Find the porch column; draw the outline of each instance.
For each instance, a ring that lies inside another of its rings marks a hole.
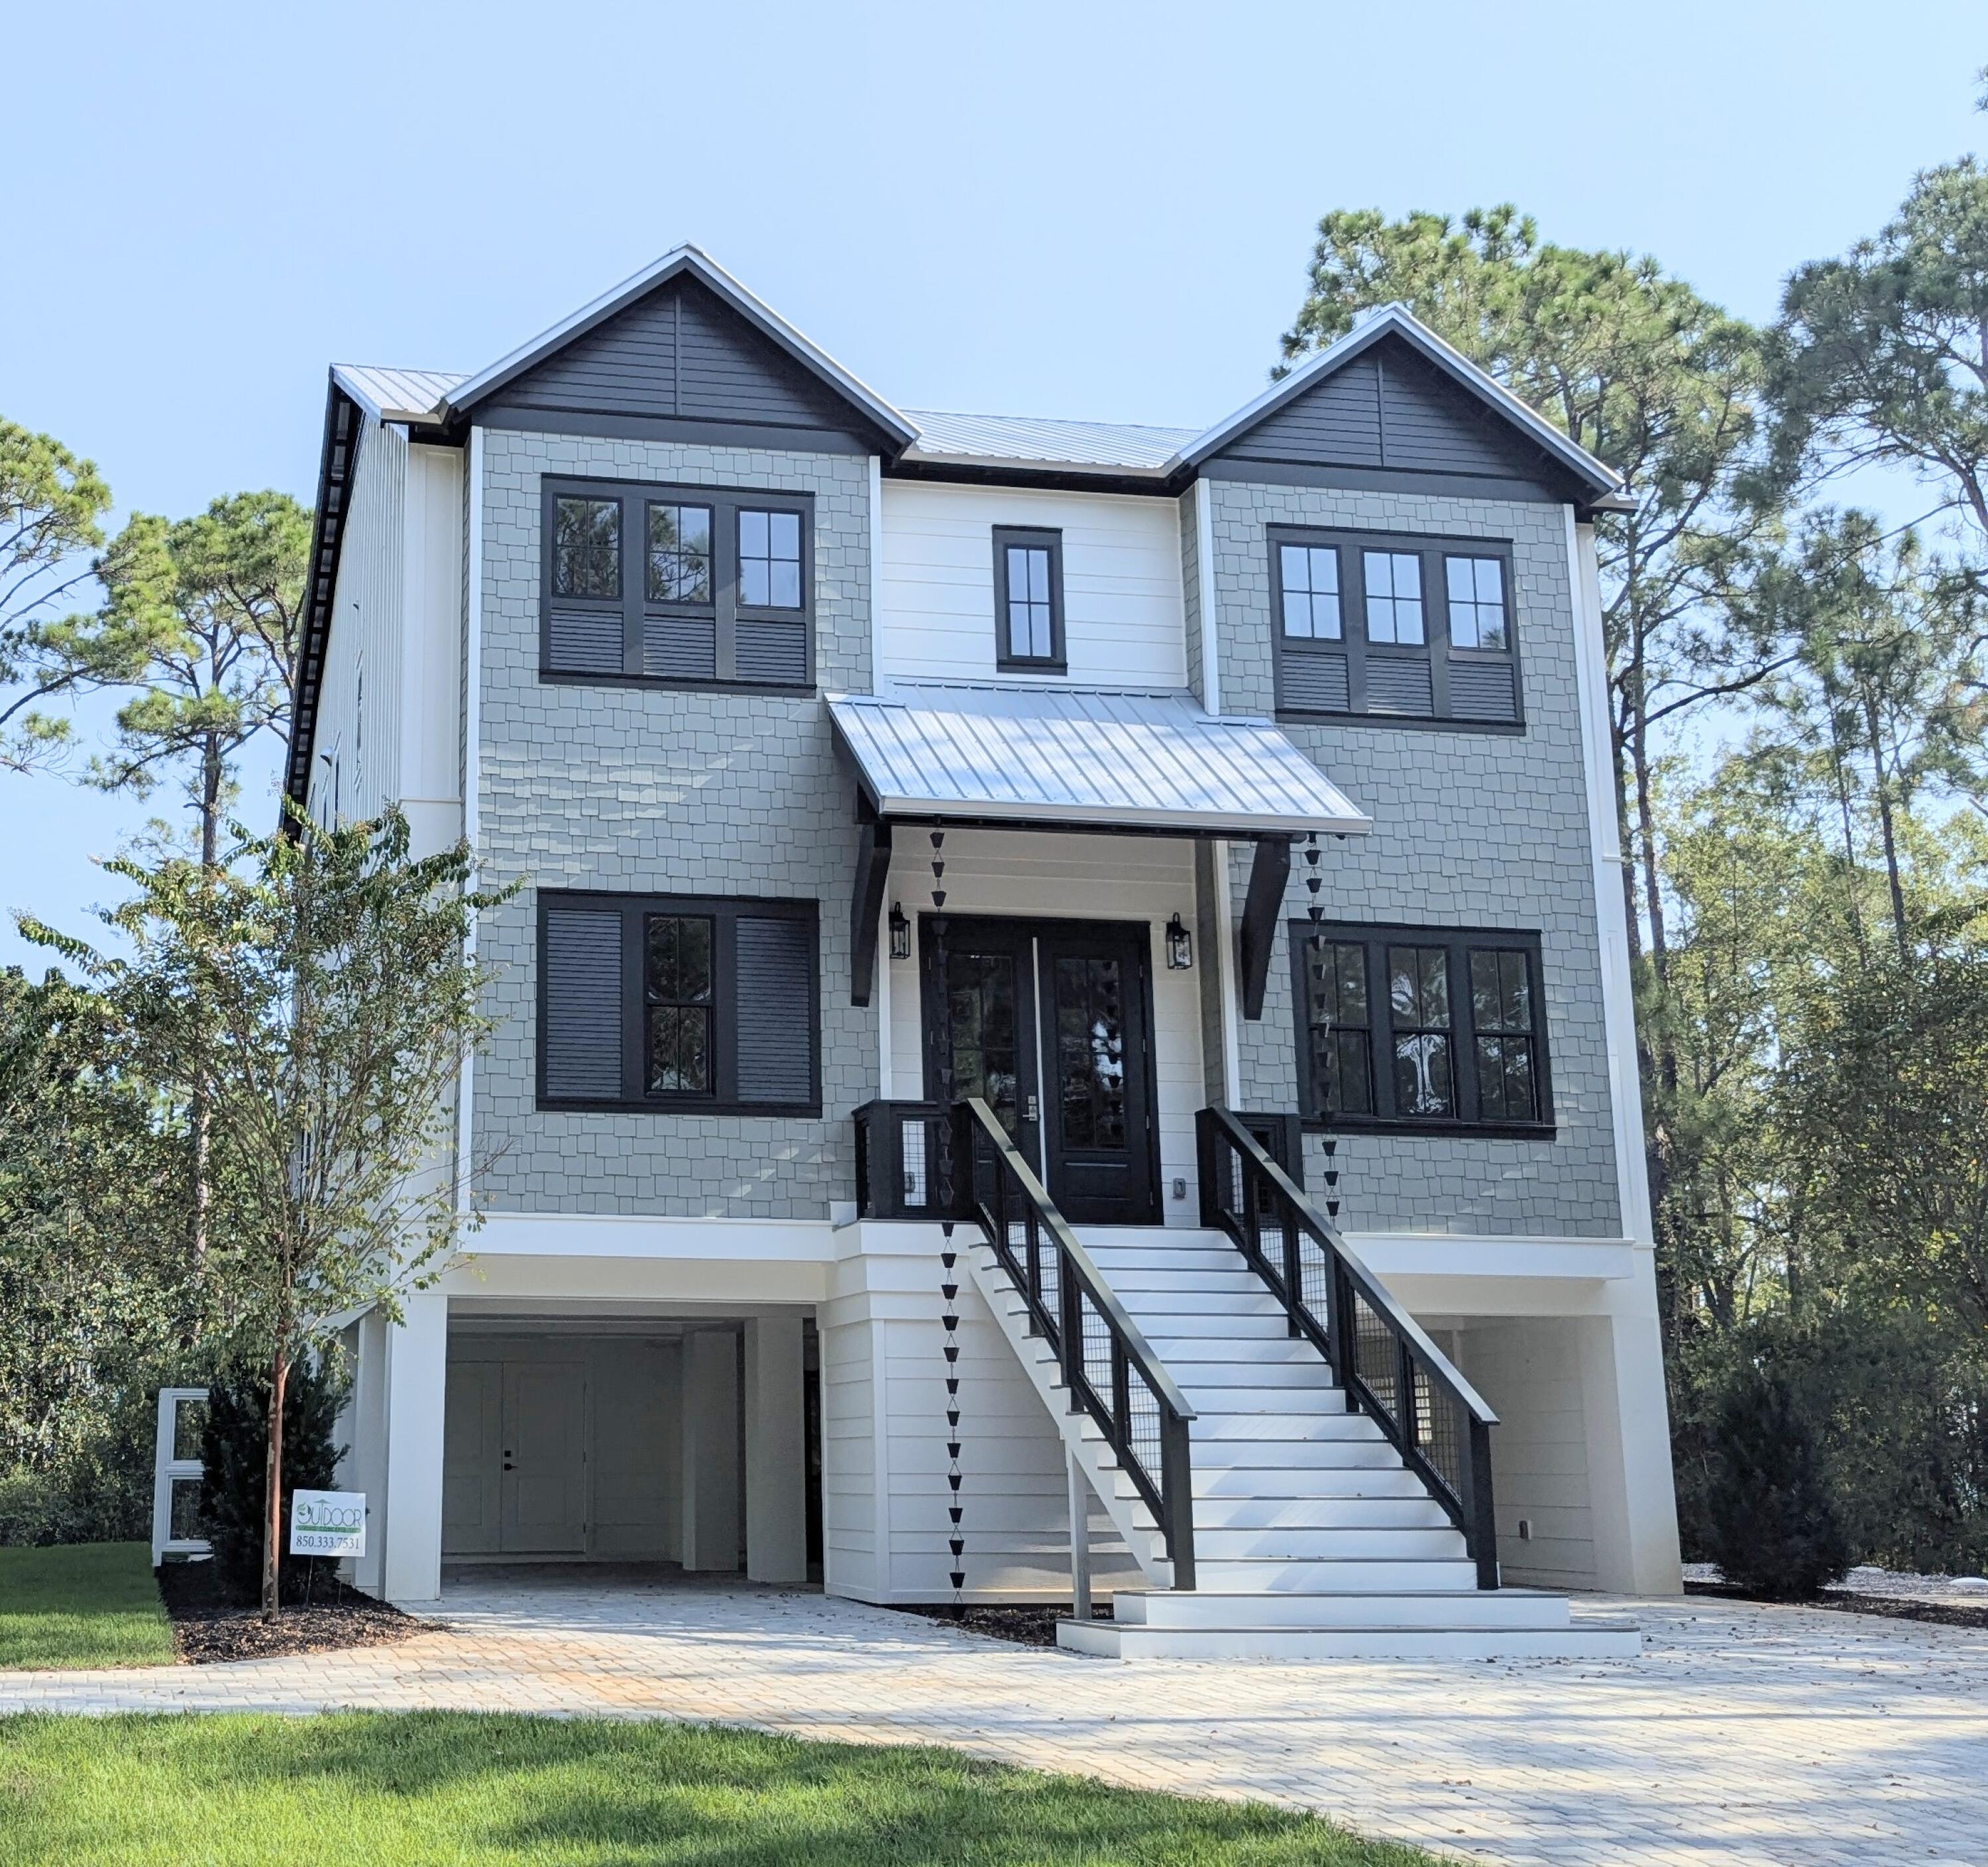
[[[1630,1279],[1608,1284],[1608,1313],[1581,1318],[1577,1324],[1580,1382],[1585,1426],[1597,1584],[1604,1591],[1675,1595],[1681,1592],[1679,1539],[1654,1275],[1654,1253],[1645,1248],[1636,1252],[1637,1269]]]
[[[403,1322],[386,1331],[386,1454],[382,1512],[373,1520],[381,1532],[380,1586],[386,1599],[399,1606],[435,1602],[440,1596],[448,1319],[447,1297],[437,1290],[411,1292],[402,1300]]]
[[[732,1329],[695,1329],[685,1336],[682,1366],[682,1565],[687,1571],[736,1572],[739,1539],[739,1337]]]
[[[390,1324],[378,1311],[370,1311],[360,1318],[353,1329],[355,1346],[352,1395],[342,1431],[348,1446],[338,1474],[340,1486],[365,1493],[370,1513],[366,1554],[351,1562],[351,1584],[364,1592],[377,1594],[382,1590],[385,1476],[387,1470],[387,1365]]]
[[[751,1580],[773,1584],[807,1581],[803,1322],[797,1313],[749,1320],[744,1334],[745,1438],[747,1573]]]

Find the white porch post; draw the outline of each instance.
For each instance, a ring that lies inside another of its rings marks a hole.
[[[1636,1274],[1623,1286],[1611,1285],[1611,1313],[1578,1321],[1579,1372],[1586,1431],[1597,1585],[1605,1591],[1641,1595],[1676,1595],[1681,1591],[1680,1547],[1667,1416],[1667,1400],[1656,1309],[1652,1253],[1640,1250]]]
[[[387,1470],[387,1366],[389,1325],[382,1314],[373,1310],[360,1318],[353,1331],[356,1341],[352,1395],[347,1415],[350,1437],[340,1483],[366,1494],[371,1515],[365,1554],[351,1562],[352,1585],[368,1594],[382,1592],[385,1476]]]
[[[1090,1490],[1074,1451],[1066,1446],[1073,1590],[1073,1618],[1087,1623],[1091,1618],[1091,1568],[1089,1527]]]
[[[747,1574],[752,1581],[775,1583],[807,1581],[803,1323],[797,1314],[761,1317],[747,1322],[744,1336],[746,1490]]]
[[[396,1605],[434,1602],[440,1595],[448,1318],[447,1298],[437,1290],[413,1292],[403,1299],[403,1322],[386,1331],[386,1455],[381,1514],[374,1520],[380,1530],[381,1591]]]

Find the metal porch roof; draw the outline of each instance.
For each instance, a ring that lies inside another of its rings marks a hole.
[[[1371,821],[1271,722],[1209,715],[1186,693],[901,682],[880,695],[830,695],[830,715],[881,815],[888,819],[993,820],[1088,829],[1249,837],[1367,831]]]

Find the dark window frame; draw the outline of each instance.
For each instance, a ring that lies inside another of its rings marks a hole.
[[[1266,527],[1276,713],[1297,722],[1320,720],[1512,734],[1526,728],[1524,691],[1511,544],[1508,540],[1276,524]],[[1337,550],[1341,632],[1337,638],[1286,637],[1280,548],[1286,544]],[[1420,557],[1424,642],[1418,645],[1368,641],[1365,553],[1412,553]],[[1451,642],[1446,561],[1452,557],[1492,558],[1500,562],[1507,647],[1502,649],[1458,647]],[[1510,719],[1457,715],[1451,708],[1451,670],[1472,665],[1510,668],[1514,707]],[[1375,709],[1368,705],[1370,663],[1401,661],[1428,669],[1432,709],[1426,713]],[[1305,706],[1287,692],[1286,665],[1292,658],[1337,659],[1344,665],[1348,705],[1343,710]]]
[[[540,1111],[686,1114],[773,1118],[818,1118],[821,1115],[821,958],[818,901],[793,898],[639,894],[568,890],[539,890],[536,912],[535,1101]],[[548,911],[558,908],[613,912],[620,915],[620,1057],[622,1094],[614,1098],[549,1096],[546,1080],[548,1049],[545,955]],[[739,919],[787,918],[804,922],[810,930],[809,1101],[786,1103],[739,1100],[736,928]],[[712,919],[711,1091],[704,1092],[647,1091],[646,928],[649,918],[659,916],[701,917]]]
[[[1305,1126],[1314,1131],[1459,1135],[1534,1139],[1552,1138],[1556,1131],[1540,935],[1537,931],[1372,923],[1320,922],[1300,918],[1289,922],[1298,1104]],[[1441,947],[1446,951],[1452,1077],[1457,1114],[1446,1118],[1404,1116],[1395,1112],[1391,1003],[1388,988],[1388,950],[1391,946]],[[1307,976],[1307,942],[1314,934],[1327,941],[1360,946],[1365,957],[1371,1115],[1326,1114],[1318,1106],[1310,1066],[1313,1045]],[[1486,951],[1522,953],[1528,966],[1537,1118],[1530,1121],[1480,1118],[1476,1054],[1477,1035],[1470,996],[1469,955]]]
[[[1058,528],[1002,525],[992,527],[996,664],[998,671],[1062,675],[1067,672],[1062,533]],[[1009,547],[1047,550],[1049,562],[1051,652],[1046,656],[1019,656],[1010,651],[1007,554]]]
[[[539,673],[542,682],[593,685],[635,685],[677,689],[813,694],[817,689],[816,607],[814,590],[814,496],[811,492],[548,475],[541,479]],[[556,503],[561,497],[619,500],[621,504],[621,594],[616,600],[556,597],[553,577]],[[650,506],[695,506],[711,512],[712,598],[684,603],[648,597]],[[739,600],[739,514],[744,511],[789,512],[799,517],[801,602],[799,608],[748,605]],[[714,673],[709,677],[650,674],[644,667],[644,621],[671,617],[710,620],[714,633]],[[806,676],[797,682],[756,680],[738,673],[737,631],[740,621],[793,622],[798,619],[805,631]],[[551,621],[555,605],[563,610],[621,617],[622,664],[619,671],[575,669],[556,665]]]

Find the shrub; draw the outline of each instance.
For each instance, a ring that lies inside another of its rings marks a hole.
[[[269,1382],[262,1375],[237,1371],[211,1387],[200,1453],[205,1468],[201,1499],[204,1532],[212,1542],[216,1575],[228,1591],[247,1600],[259,1594],[265,1532]],[[293,1491],[333,1488],[340,1448],[333,1443],[336,1417],[345,1397],[345,1384],[332,1365],[299,1360],[286,1382],[283,1413],[282,1521],[286,1541],[282,1565],[284,1598],[302,1598],[309,1587],[323,1591],[336,1559],[290,1557],[287,1553],[287,1529]]]
[[[1707,1500],[1709,1553],[1730,1582],[1752,1593],[1780,1600],[1809,1598],[1848,1572],[1852,1554],[1827,1481],[1816,1433],[1793,1384],[1770,1363],[1737,1370],[1719,1408],[1712,1436],[1709,1493]]]

